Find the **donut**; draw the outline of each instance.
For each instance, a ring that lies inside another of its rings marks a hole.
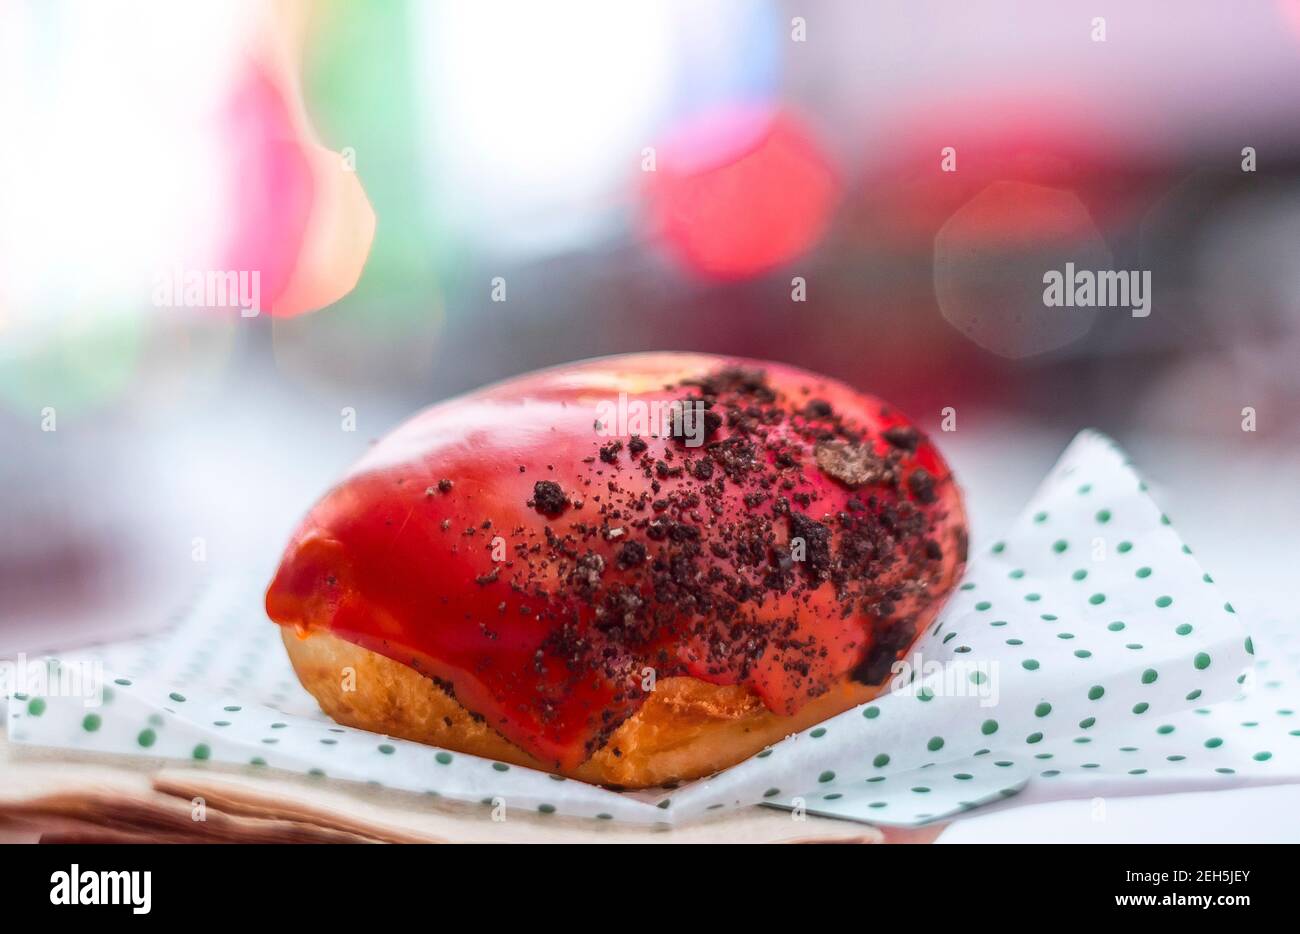
[[[606,786],[635,789],[707,776],[887,690],[895,665],[933,620],[965,568],[968,535],[961,493],[935,445],[894,407],[832,379],[778,363],[695,354],[657,353],[607,357],[538,371],[425,409],[380,441],[314,506],[293,535],[266,594],[266,613],[277,625],[297,676],[325,713],[341,724]]]

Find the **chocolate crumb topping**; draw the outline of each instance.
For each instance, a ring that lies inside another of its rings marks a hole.
[[[913,496],[925,505],[930,505],[937,501],[937,495],[935,489],[934,479],[930,473],[923,468],[918,468],[908,477],[908,486]]]
[[[909,426],[895,426],[883,431],[882,436],[892,446],[910,452],[915,451],[919,441],[919,434],[916,429]]]
[[[535,482],[533,499],[528,503],[540,513],[549,517],[554,517],[560,515],[567,504],[565,495],[560,485],[554,481],[544,480]]]
[[[874,453],[869,446],[841,441],[829,441],[815,445],[814,452],[816,463],[821,470],[850,489],[886,481],[891,475],[885,461]]]

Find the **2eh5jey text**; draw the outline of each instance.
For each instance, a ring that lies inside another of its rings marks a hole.
[[[1166,883],[1180,883],[1189,882],[1227,884],[1247,883],[1251,870],[1210,869],[1196,870],[1146,871],[1126,871],[1125,881],[1144,883],[1156,886]]]

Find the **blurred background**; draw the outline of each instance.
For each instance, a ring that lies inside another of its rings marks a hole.
[[[493,380],[590,355],[668,348],[777,359],[826,373],[897,403],[931,433],[951,406],[958,430],[937,437],[967,490],[977,546],[993,540],[1076,431],[1095,426],[1125,444],[1187,539],[1245,613],[1294,613],[1300,492],[1300,0],[875,2],[840,0],[454,0],[275,2],[0,2],[0,653],[48,649],[159,629],[217,574],[268,574],[294,523],[346,465],[414,409]],[[1044,307],[1042,273],[1066,265],[1151,272],[1151,313]]]

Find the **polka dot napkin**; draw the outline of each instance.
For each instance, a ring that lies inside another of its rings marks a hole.
[[[9,736],[20,743],[276,768],[509,808],[639,822],[675,822],[713,811],[758,803],[876,823],[916,825],[1012,797],[1028,783],[1053,783],[1067,794],[1141,793],[1166,787],[1225,787],[1250,782],[1300,781],[1300,728],[1293,652],[1252,664],[1254,648],[1235,612],[1150,498],[1121,451],[1102,435],[1086,431],[1073,442],[1004,539],[977,549],[961,588],[895,673],[892,692],[792,737],[717,776],[675,788],[622,794],[500,763],[338,726],[323,716],[296,680],[260,605],[261,581],[231,581],[213,590],[165,637],[63,657],[49,684],[13,691],[8,707]],[[105,678],[102,698],[73,684],[98,672]]]

